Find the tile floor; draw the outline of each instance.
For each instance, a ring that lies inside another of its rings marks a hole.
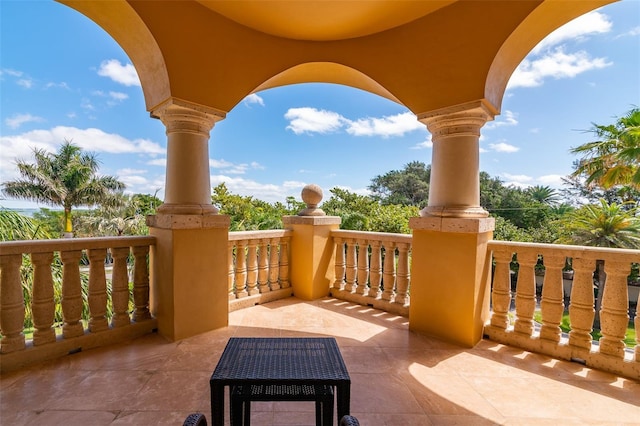
[[[352,378],[351,410],[363,426],[462,425],[640,425],[640,383],[586,368],[581,365],[552,359],[485,340],[471,350],[408,332],[406,319],[372,309],[330,298],[309,302],[290,298],[230,313],[230,326],[177,342],[168,342],[155,333],[121,345],[78,353],[22,371],[3,375],[0,379],[0,425],[181,425],[188,413],[199,411],[210,417],[209,378],[229,336],[335,336]],[[314,406],[313,402],[252,403],[252,424],[257,425],[314,425]]]

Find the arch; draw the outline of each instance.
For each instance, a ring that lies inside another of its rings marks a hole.
[[[301,83],[334,83],[360,89],[381,96],[397,103],[402,104],[393,94],[380,84],[365,74],[349,66],[331,62],[309,62],[292,67],[273,76],[257,87],[252,93],[272,88]]]
[[[108,33],[120,46],[126,53],[133,64],[139,76],[147,110],[151,109],[171,96],[170,82],[165,62],[158,43],[144,22],[127,1],[122,0],[100,1],[95,2],[87,1],[57,0],[61,3],[76,10],[93,21]]]
[[[547,1],[542,3],[531,12],[510,35],[505,41],[497,53],[488,71],[485,87],[485,98],[490,102],[500,111],[504,93],[509,80],[513,73],[522,61],[532,49],[554,30],[576,18],[597,8],[616,1],[612,0],[597,1],[570,2],[560,1]]]

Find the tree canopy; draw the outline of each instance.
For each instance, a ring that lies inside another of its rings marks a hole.
[[[101,176],[97,174],[99,167],[99,163],[95,154],[83,152],[80,147],[65,140],[57,153],[50,153],[42,149],[33,149],[35,163],[30,163],[23,160],[17,161],[18,170],[22,178],[20,179],[3,183],[3,193],[11,197],[33,201],[63,208],[65,216],[65,232],[69,233],[73,231],[71,216],[72,208],[78,206],[117,205],[120,201],[119,194],[124,190],[125,185],[112,176]]]
[[[573,173],[572,177],[585,177],[586,186],[590,188],[597,186],[606,189],[618,186],[626,190],[640,190],[640,108],[633,108],[625,116],[621,117],[613,124],[603,125],[592,123],[592,128],[588,131],[598,138],[594,141],[586,143],[572,149],[571,153],[581,155]]]

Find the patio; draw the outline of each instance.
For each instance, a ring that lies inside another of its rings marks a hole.
[[[640,411],[640,383],[584,367],[580,364],[562,361],[485,340],[471,350],[409,332],[407,318],[333,298],[305,301],[293,297],[230,312],[228,327],[170,343],[156,333],[126,343],[85,351],[1,376],[0,385],[0,424],[21,424],[56,425],[181,424],[188,413],[199,411],[210,415],[208,380],[229,336],[336,336],[352,379],[351,411],[363,425],[521,424],[637,424]],[[256,425],[310,425],[314,423],[314,403],[254,403],[252,417]]]

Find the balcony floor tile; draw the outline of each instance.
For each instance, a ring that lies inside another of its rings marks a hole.
[[[190,412],[203,412],[210,418],[209,378],[229,337],[294,336],[335,336],[352,378],[351,410],[363,426],[503,425],[637,425],[640,421],[640,383],[563,361],[485,340],[472,349],[462,347],[410,332],[407,319],[370,308],[330,298],[309,302],[290,298],[229,313],[229,327],[171,343],[155,333],[129,342],[71,355],[20,371],[6,374],[0,378],[0,424],[25,425],[179,425]],[[252,403],[252,422],[256,425],[314,425],[314,403]]]

